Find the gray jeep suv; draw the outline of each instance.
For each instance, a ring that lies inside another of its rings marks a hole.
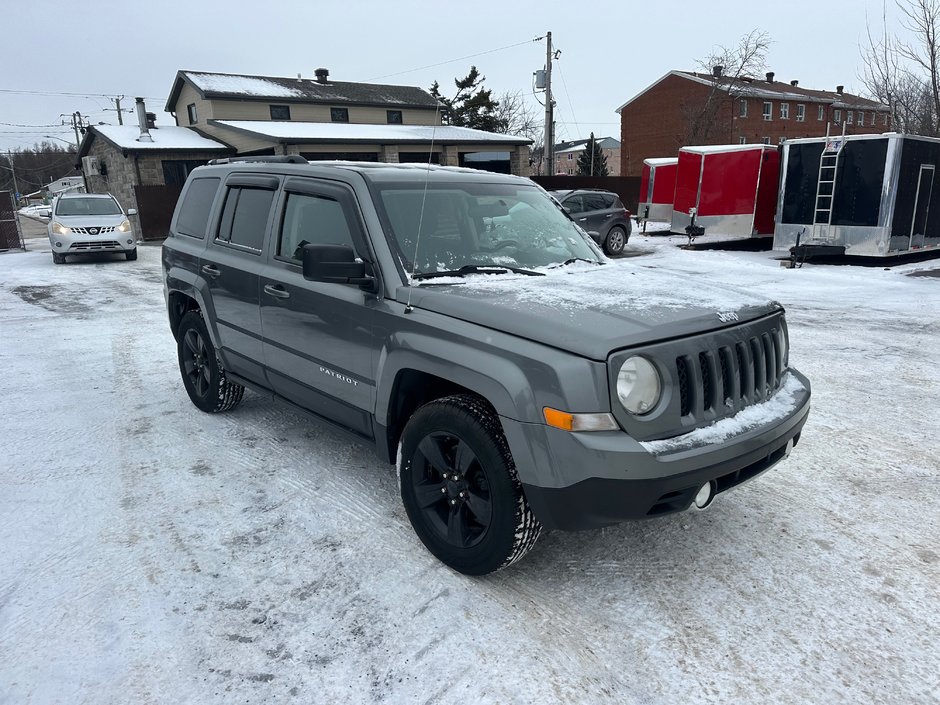
[[[184,387],[197,408],[214,413],[234,408],[247,387],[276,398],[373,446],[381,460],[398,465],[402,503],[419,538],[434,555],[459,572],[484,575],[524,556],[545,528],[583,529],[709,505],[716,495],[756,476],[790,453],[808,416],[810,383],[788,364],[788,334],[781,306],[685,279],[631,263],[609,263],[542,189],[527,179],[464,169],[410,165],[307,162],[297,156],[218,161],[193,170],[182,192],[163,251],[166,301]]]

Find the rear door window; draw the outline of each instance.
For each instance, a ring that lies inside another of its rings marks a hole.
[[[604,194],[586,194],[583,196],[584,204],[584,211],[592,211],[603,210],[609,207],[606,203],[606,199]]]
[[[274,198],[275,191],[264,188],[258,188],[243,186],[235,186],[229,188],[226,194],[217,240],[258,253],[262,250],[265,232]]]

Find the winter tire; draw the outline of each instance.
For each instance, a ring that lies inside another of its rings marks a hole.
[[[420,407],[409,420],[402,435],[399,465],[402,500],[415,532],[431,553],[454,570],[469,575],[482,575],[501,569],[522,558],[536,543],[542,528],[529,507],[518,479],[512,457],[497,415],[483,399],[469,395],[458,395],[437,400]]]
[[[130,261],[137,260],[138,256],[137,247],[131,250],[125,251],[126,260]]]
[[[628,239],[628,235],[624,229],[619,225],[611,228],[604,242],[603,249],[606,254],[610,256],[616,256],[622,254],[624,248]]]
[[[65,255],[54,252],[51,253],[53,258],[54,264],[63,264],[67,261]]]
[[[213,346],[201,313],[197,311],[190,311],[184,315],[180,323],[178,337],[178,357],[181,374],[185,388],[194,405],[205,412],[214,413],[233,409],[241,400],[244,393],[244,386],[227,381],[225,372]]]

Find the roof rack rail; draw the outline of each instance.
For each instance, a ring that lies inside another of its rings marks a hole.
[[[237,162],[252,162],[275,163],[308,164],[308,161],[299,155],[269,155],[265,156],[239,156],[213,159],[208,162],[209,165],[227,164]]]

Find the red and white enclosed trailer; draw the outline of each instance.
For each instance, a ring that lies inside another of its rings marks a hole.
[[[637,215],[638,221],[656,221],[669,222],[672,216],[678,160],[677,156],[668,158],[653,158],[645,159],[642,173],[639,203]]]
[[[772,237],[779,181],[779,153],[777,147],[761,144],[682,147],[679,151],[671,228],[672,232],[683,233],[691,221],[690,211],[695,208],[695,224],[704,227],[706,234],[746,237],[758,236]]]

